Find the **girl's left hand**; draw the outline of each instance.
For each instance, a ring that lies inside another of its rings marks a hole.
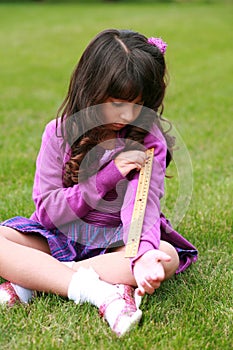
[[[137,260],[136,260],[133,272],[134,272],[134,276],[138,287],[136,291],[138,295],[143,296],[145,293],[152,294],[154,293],[155,289],[159,288],[160,284],[165,278],[165,274],[163,266],[161,261],[168,262],[171,260],[171,257],[165,253],[159,250],[153,250],[148,251]]]

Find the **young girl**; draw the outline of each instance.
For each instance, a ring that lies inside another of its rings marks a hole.
[[[33,196],[35,204],[35,211],[30,218],[15,217],[0,224],[0,276],[7,281],[0,286],[0,300],[12,306],[15,302],[28,302],[32,297],[34,291],[52,292],[68,298],[76,303],[89,302],[98,307],[101,315],[105,318],[114,332],[121,336],[140,320],[142,313],[139,307],[141,297],[146,293],[152,294],[164,280],[169,278],[174,274],[185,270],[197,257],[197,252],[194,246],[172,229],[168,221],[160,211],[160,200],[163,195],[165,171],[172,157],[173,139],[161,128],[161,116],[166,85],[165,81],[166,69],[164,57],[166,45],[161,39],[152,38],[148,39],[143,35],[131,31],[110,29],[101,32],[88,45],[72,75],[67,96],[59,110],[57,118],[49,123],[44,131],[41,148],[37,160]],[[140,170],[146,160],[145,150],[154,147],[153,166],[148,198],[138,252],[134,258],[126,258],[124,252],[130,226]]]

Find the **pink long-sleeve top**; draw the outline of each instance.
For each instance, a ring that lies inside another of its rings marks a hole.
[[[37,208],[30,218],[40,223],[47,229],[58,228],[67,233],[72,224],[79,219],[97,226],[117,227],[119,223],[123,225],[123,241],[127,242],[129,228],[131,221],[139,175],[138,171],[132,171],[129,176],[125,177],[120,173],[114,162],[114,154],[124,151],[124,132],[118,134],[116,148],[112,150],[104,150],[97,146],[97,155],[101,154],[95,165],[99,167],[98,173],[71,187],[64,187],[63,179],[64,166],[70,156],[70,149],[68,145],[64,146],[64,141],[59,132],[59,127],[56,133],[56,121],[52,120],[46,127],[43,134],[41,147],[37,158],[35,178],[33,190],[33,199]],[[160,241],[160,200],[164,192],[164,183],[166,164],[166,157],[167,149],[165,140],[160,130],[154,125],[150,132],[146,136],[144,142],[146,148],[154,147],[154,155],[152,173],[149,189],[147,204],[139,248],[136,257],[132,259],[132,263],[147,251],[153,249],[158,249]]]

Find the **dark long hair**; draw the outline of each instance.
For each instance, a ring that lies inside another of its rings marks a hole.
[[[107,131],[104,127],[99,126],[80,133],[80,128],[82,128],[82,123],[80,117],[74,118],[74,116],[89,107],[98,105],[103,103],[110,97],[127,101],[133,101],[140,95],[144,106],[154,111],[155,118],[145,118],[144,116],[137,126],[130,125],[127,129],[127,138],[142,144],[149,126],[152,122],[156,122],[164,134],[168,147],[167,166],[171,159],[173,140],[168,134],[163,131],[160,121],[163,110],[163,102],[166,86],[166,65],[163,55],[157,47],[149,44],[145,36],[136,32],[125,30],[108,29],[100,33],[90,42],[80,59],[71,77],[70,83],[67,95],[64,101],[58,111],[57,118],[61,117],[62,131],[63,136],[66,141],[73,140],[71,147],[71,156],[65,167],[64,176],[64,186],[71,186],[80,181],[79,172],[79,168],[82,161],[89,151],[96,145],[105,139]],[[79,136],[76,137],[75,133],[78,129]],[[88,161],[87,163],[87,174],[88,172]],[[88,116],[85,120],[88,122]],[[73,126],[76,121],[76,127]]]

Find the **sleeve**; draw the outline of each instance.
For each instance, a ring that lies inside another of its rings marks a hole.
[[[146,252],[153,249],[158,249],[160,242],[161,231],[160,230],[160,200],[164,193],[164,182],[166,167],[166,157],[167,149],[166,142],[162,134],[158,128],[154,126],[150,133],[145,137],[144,144],[147,149],[154,147],[154,156],[153,160],[152,171],[147,202],[139,247],[137,255],[133,258],[131,258],[131,267],[133,268],[135,261]],[[134,205],[138,183],[139,173],[135,172],[132,178],[128,183],[127,189],[121,213],[121,219],[123,224],[124,236],[123,235],[124,242],[126,245],[128,236]]]
[[[35,178],[33,190],[33,199],[35,203],[36,209],[35,215],[40,223],[48,229],[59,227],[83,217],[91,210],[95,208],[100,200],[104,197],[106,193],[115,187],[118,181],[122,179],[123,177],[116,167],[114,161],[110,162],[96,174],[92,176],[85,181],[72,187],[65,188],[63,185],[63,170],[67,153],[64,149],[63,144],[63,139],[56,135],[55,121],[48,123],[43,135],[41,147],[37,158]]]

